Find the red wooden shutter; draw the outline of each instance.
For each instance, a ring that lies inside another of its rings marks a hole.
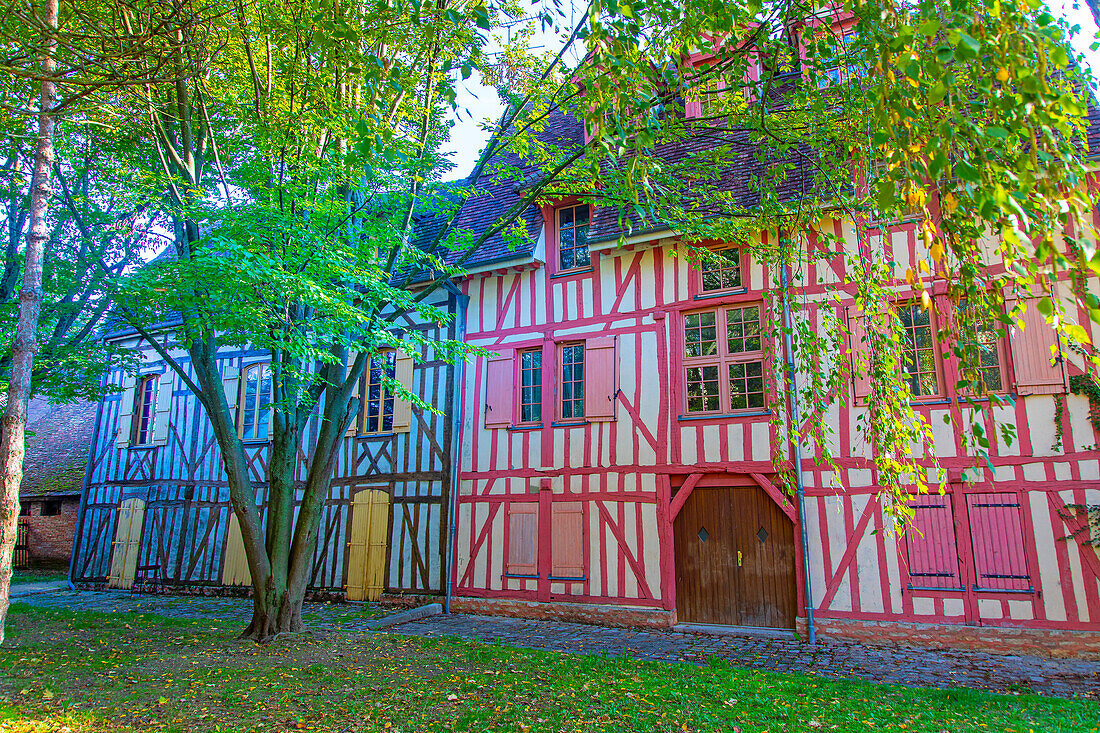
[[[973,547],[977,588],[985,590],[1031,590],[1033,586],[1027,566],[1019,498],[1016,493],[997,493],[993,494],[972,494],[967,496],[967,501]]]
[[[579,579],[585,577],[583,557],[584,543],[582,502],[566,502],[554,501],[551,506],[551,578]]]
[[[915,513],[913,524],[906,532],[911,588],[962,588],[950,495],[923,495],[914,497],[910,503]]]
[[[509,504],[508,513],[508,539],[506,573],[510,575],[537,576],[537,552],[538,516],[539,504],[535,502],[518,502]]]
[[[515,395],[513,360],[513,353],[509,352],[489,359],[486,370],[487,375],[485,401],[485,426],[489,428],[507,427],[513,423],[513,407]]]
[[[1024,310],[1020,316],[1024,328],[1014,327],[1010,329],[1010,342],[1013,361],[1016,392],[1021,395],[1038,394],[1055,394],[1066,393],[1068,389],[1063,361],[1051,364],[1051,347],[1055,346],[1055,355],[1061,356],[1057,335],[1053,325],[1047,323],[1046,318],[1036,309],[1040,298],[1029,298],[1023,301]],[[1014,302],[1006,294],[1006,311],[1011,313]]]
[[[616,336],[590,339],[585,342],[585,418],[590,421],[615,421],[618,373]]]
[[[869,370],[869,350],[864,326],[865,318],[862,312],[855,306],[848,306],[847,315],[850,333],[849,351],[851,363],[853,382],[853,396],[857,401],[867,398],[870,393],[870,380],[868,375],[861,372]]]

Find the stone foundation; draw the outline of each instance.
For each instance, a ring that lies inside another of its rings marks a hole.
[[[951,648],[1002,654],[1043,656],[1048,657],[1100,660],[1100,632],[1030,628],[975,626],[905,622],[862,621],[826,618],[816,620],[816,631],[819,638],[855,641],[868,645],[913,647],[935,649]],[[797,630],[800,637],[806,639],[807,626],[805,618],[798,618]]]
[[[676,612],[653,608],[612,605],[557,602],[543,602],[461,597],[454,597],[452,601],[452,611],[460,613],[507,616],[533,619],[581,623],[612,627],[641,628],[668,628],[676,623]]]

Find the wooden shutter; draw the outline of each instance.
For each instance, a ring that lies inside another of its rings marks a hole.
[[[513,406],[515,401],[514,364],[513,354],[509,352],[496,357],[490,358],[486,366],[485,428],[498,428],[510,426],[513,421]]]
[[[356,413],[352,418],[346,430],[346,436],[354,437],[360,433],[360,421],[363,414],[363,405],[359,404]],[[346,376],[350,375],[351,370],[359,352],[349,350],[346,361]],[[362,377],[355,382],[350,396],[350,400],[354,400],[360,398],[362,382]],[[366,371],[369,372],[369,362],[368,362]]]
[[[395,379],[409,391],[413,392],[413,358],[403,350],[398,350],[395,359]],[[410,432],[411,427],[411,412],[412,402],[395,396],[394,400],[393,425],[392,429],[394,433]]]
[[[384,589],[387,548],[387,532],[389,520],[389,495],[386,491],[369,489],[356,493],[351,510],[351,532],[349,540],[347,590],[347,600],[374,601],[380,598]]]
[[[239,521],[235,512],[230,506],[229,511],[229,522],[226,536],[221,585],[229,586],[251,586],[251,576]]]
[[[590,421],[615,421],[616,411],[618,374],[617,343],[616,337],[601,337],[587,340],[584,351],[585,399],[585,417]]]
[[[535,502],[512,502],[508,508],[508,539],[506,573],[510,575],[537,576],[538,518],[539,503]]]
[[[584,560],[584,539],[583,510],[581,502],[564,502],[556,501],[551,503],[551,578],[579,579],[585,577]]]
[[[239,436],[241,428],[243,422],[237,410],[237,406],[240,389],[239,369],[234,365],[227,363],[223,366],[222,373],[223,386],[230,416],[238,430]]]
[[[923,495],[914,497],[910,503],[916,513],[913,522],[906,532],[909,565],[910,587],[919,588],[962,588],[950,495]]]
[[[973,548],[977,587],[984,590],[1029,590],[1033,587],[1027,565],[1019,499],[1016,493],[997,493],[993,494],[972,494],[967,496],[967,502]]]
[[[853,384],[853,398],[858,401],[866,399],[870,395],[871,385],[869,375],[861,372],[870,368],[869,360],[870,352],[865,329],[865,317],[862,311],[855,306],[848,306],[847,313],[850,335],[849,352],[850,356]]]
[[[109,587],[128,589],[132,587],[136,571],[142,533],[144,516],[144,501],[134,498],[125,500],[119,505],[115,534],[112,544],[112,552],[108,583]]]
[[[1021,395],[1040,394],[1059,394],[1069,392],[1057,334],[1054,328],[1037,309],[1039,298],[1028,298],[1022,302],[1024,309],[1019,318],[1023,325],[1022,329],[1014,325],[1010,330],[1010,342],[1014,371],[1014,381],[1017,393]],[[1011,313],[1015,302],[1006,294],[1006,311]],[[1059,360],[1052,364],[1051,358],[1052,346]]]
[[[116,447],[121,448],[129,447],[132,431],[132,422],[136,389],[136,378],[131,375],[124,375],[122,384],[123,388],[119,403],[118,426],[116,440]]]
[[[167,444],[174,385],[174,374],[169,368],[160,376],[156,389],[155,410],[153,420],[153,445],[163,446]]]

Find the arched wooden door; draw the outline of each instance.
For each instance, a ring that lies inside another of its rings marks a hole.
[[[695,488],[674,520],[677,618],[680,622],[793,629],[797,612],[795,573],[794,525],[782,510],[757,486],[708,486]]]
[[[388,538],[390,496],[387,491],[376,489],[366,489],[355,494],[351,508],[350,517],[351,528],[348,551],[347,600],[374,601],[380,598],[384,589]]]
[[[108,578],[108,587],[129,589],[133,586],[140,548],[144,517],[145,503],[140,499],[132,498],[123,501],[118,510],[116,526],[112,547],[111,562]]]

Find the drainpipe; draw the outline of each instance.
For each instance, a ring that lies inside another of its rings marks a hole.
[[[781,265],[782,279],[785,353],[792,428],[796,436],[792,444],[793,459],[795,471],[801,535],[804,587],[807,615],[808,643],[815,644],[814,608],[810,575],[809,550],[805,515],[805,495],[802,469],[801,438],[799,427],[801,423],[797,389],[797,383],[792,344],[792,322],[789,295],[788,265],[786,261],[786,248],[791,240],[787,240],[784,246],[784,256]]]
[[[82,540],[84,515],[88,498],[88,494],[98,441],[104,402],[102,396],[98,403],[92,437],[81,492],[81,497],[78,509],[76,528],[72,549],[70,553],[70,560],[67,582],[69,590],[76,590],[73,581],[76,554]],[[105,388],[107,377],[106,371],[101,377],[100,390],[102,395]]]
[[[448,518],[449,532],[447,543],[445,574],[445,598],[444,613],[451,613],[453,574],[453,565],[457,539],[456,525],[459,485],[460,451],[460,440],[462,423],[461,412],[462,397],[465,381],[465,358],[461,363],[453,366],[451,454]],[[469,297],[461,292],[451,280],[446,280],[443,285],[456,299],[458,310],[456,317],[456,334],[457,340],[465,341],[467,312]]]

